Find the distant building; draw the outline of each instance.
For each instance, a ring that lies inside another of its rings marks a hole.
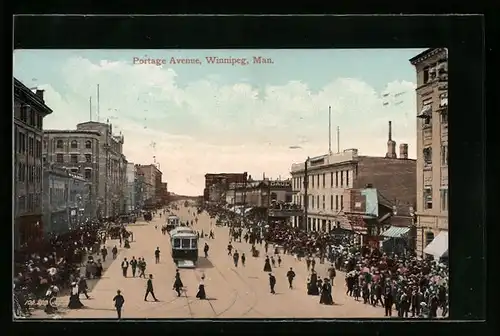
[[[167,204],[169,203],[169,199],[168,184],[167,182],[162,182],[162,203],[166,205]]]
[[[231,183],[243,183],[247,181],[247,173],[246,172],[242,173],[209,173],[205,175],[204,201],[217,202],[224,202],[226,198],[226,193]]]
[[[268,207],[273,203],[292,203],[293,196],[291,180],[271,180],[267,179],[263,180],[252,180],[250,175],[247,183],[230,183],[226,192],[225,202],[229,205],[244,205],[250,207]]]
[[[152,206],[156,206],[161,203],[162,197],[162,173],[154,163],[149,165],[138,165],[138,170],[140,170],[144,176],[144,179],[147,197],[146,202]]]
[[[68,170],[55,167],[51,167],[47,165],[47,167],[44,171],[44,176],[43,180],[44,188],[43,206],[44,234],[55,233],[60,234],[66,232],[70,229],[76,227],[88,218],[90,202],[90,195],[91,187],[90,182],[80,175],[69,172]]]
[[[417,242],[417,249],[421,254],[432,243],[427,251],[436,254],[447,254],[448,248],[448,111],[448,53],[446,48],[430,48],[409,60],[415,66],[417,81],[416,93],[417,97],[417,184],[417,204],[416,208]]]
[[[14,118],[13,122],[14,130],[13,170],[14,176],[14,245],[16,249],[25,244],[40,237],[43,230],[42,209],[43,187],[42,145],[43,127],[43,118],[53,111],[44,103],[44,91],[36,89],[36,94],[14,77]]]
[[[296,216],[293,220],[293,226],[300,227],[307,230],[328,232],[336,228],[350,229],[361,235],[373,237],[378,235],[380,227],[372,227],[365,221],[366,214],[356,210],[352,194],[368,186],[376,188],[379,198],[387,200],[389,204],[408,209],[415,203],[416,188],[415,183],[416,161],[405,157],[397,159],[395,152],[395,145],[391,138],[391,131],[389,131],[388,151],[385,157],[359,156],[357,149],[349,149],[339,153],[333,153],[307,159],[308,205],[308,212],[307,223],[303,223],[304,215]],[[306,162],[292,165],[291,172],[293,189],[295,193],[293,201],[303,209],[306,203],[304,198],[305,194],[304,182]]]
[[[126,203],[125,210],[126,213],[130,213],[136,210],[137,204],[136,195],[137,197],[136,191],[138,180],[138,176],[136,166],[134,163],[129,162],[127,163],[126,178],[126,186],[125,197]]]

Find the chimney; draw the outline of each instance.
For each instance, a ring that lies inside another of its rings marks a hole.
[[[387,149],[386,156],[384,157],[393,159],[397,158],[396,152],[395,147],[396,149],[396,145],[395,141],[392,140],[392,123],[390,120],[388,124],[389,126],[388,134]]]
[[[399,157],[401,159],[408,159],[408,144],[402,143],[399,147],[400,152]]]
[[[44,90],[40,89],[36,89],[36,93],[35,93],[37,97],[39,97],[43,102],[44,100]]]

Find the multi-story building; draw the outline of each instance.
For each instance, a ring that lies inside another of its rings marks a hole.
[[[142,173],[144,175],[144,179],[147,198],[147,202],[155,206],[161,203],[162,197],[162,173],[154,163],[149,165],[139,165],[138,168]]]
[[[162,203],[165,205],[169,203],[169,199],[168,184],[167,182],[162,182]]]
[[[96,218],[98,205],[97,202],[101,185],[103,179],[99,177],[101,172],[99,163],[101,155],[100,147],[101,132],[93,130],[45,130],[43,144],[44,158],[44,162],[55,169],[58,168],[66,170],[74,174],[80,174],[88,181],[91,186],[86,215],[91,218]]]
[[[90,182],[81,175],[72,173],[67,169],[58,168],[51,165],[46,165],[44,172],[43,183],[44,187],[43,206],[44,233],[63,233],[77,226],[88,217],[90,202],[90,195],[91,187]]]
[[[137,178],[135,186],[135,196],[136,206],[135,204],[136,209],[143,209],[145,204],[146,204],[146,200],[148,200],[147,189],[148,189],[145,181],[145,177],[143,172],[139,169],[139,165],[135,165],[136,173],[137,171]]]
[[[51,130],[45,131],[45,143],[46,162],[55,164],[59,167],[69,168],[72,173],[82,173],[86,179],[90,180],[92,185],[92,193],[93,213],[98,217],[107,217],[119,214],[125,207],[125,196],[124,187],[126,183],[126,161],[123,151],[124,135],[112,135],[112,125],[108,123],[90,122],[77,124],[76,130]]]
[[[352,191],[362,189],[368,186],[373,186],[381,197],[392,203],[409,209],[415,202],[416,161],[407,157],[407,144],[400,146],[401,154],[399,160],[395,152],[395,143],[392,139],[392,129],[389,123],[389,139],[387,145],[388,149],[385,157],[360,156],[357,149],[349,149],[339,153],[332,153],[308,159],[305,163],[293,164],[291,170],[293,190],[295,194],[293,201],[303,209],[307,203],[307,224],[303,222],[304,216],[296,216],[293,220],[293,226],[314,231],[328,231],[338,227],[346,228],[357,226],[360,234],[365,235],[369,234],[367,226],[353,223],[356,211],[355,204],[351,204],[352,196]],[[306,163],[307,165],[307,202],[304,198],[305,194],[305,188],[304,184]]]
[[[411,64],[415,66],[417,78],[417,86],[416,90],[417,100],[417,194],[416,218],[417,232],[417,251],[422,252],[428,252],[433,255],[446,254],[448,249],[448,139],[448,54],[446,48],[431,48],[410,59]]]
[[[127,163],[126,180],[127,178],[125,195],[126,203],[126,213],[130,213],[136,210],[136,186],[138,178],[137,173],[136,165],[132,162]]]
[[[245,183],[247,180],[247,172],[242,173],[209,173],[205,175],[205,186],[203,195],[204,201],[217,202],[225,201],[227,191],[231,183]]]
[[[14,173],[14,247],[17,248],[40,236],[43,231],[42,209],[43,187],[42,179],[43,175],[42,148],[43,124],[43,118],[53,112],[44,102],[44,90],[39,90],[35,93],[14,77],[14,116],[13,125],[14,149],[13,153]]]
[[[230,183],[226,193],[226,197],[225,202],[229,205],[244,205],[250,207],[268,207],[273,203],[291,203],[293,194],[291,180],[272,180],[268,179],[258,180],[252,180],[250,175],[247,182]]]

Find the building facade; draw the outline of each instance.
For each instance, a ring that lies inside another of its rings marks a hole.
[[[53,233],[62,234],[72,228],[76,227],[88,218],[89,208],[91,204],[90,194],[91,188],[90,182],[81,175],[69,172],[69,170],[46,165],[44,172],[43,183],[44,187],[43,204],[43,219],[45,224],[43,230],[45,234]]]
[[[91,182],[92,188],[91,196],[92,202],[92,213],[98,218],[116,215],[124,211],[125,207],[126,167],[127,162],[123,152],[124,136],[112,134],[112,125],[108,123],[90,122],[77,124],[76,130],[45,130],[46,162],[50,163],[62,168],[69,168],[74,174],[82,174]]]
[[[438,235],[447,236],[448,226],[448,96],[448,54],[445,48],[429,49],[409,60],[416,70],[417,84],[416,92],[417,98],[417,197],[416,215],[417,235],[417,250],[421,253]]]
[[[261,180],[252,180],[250,175],[247,183],[230,183],[225,195],[225,202],[229,205],[244,205],[250,207],[269,207],[274,204],[291,203],[293,199],[292,183],[291,180],[271,180],[267,179]]]
[[[127,179],[125,197],[126,201],[126,213],[130,213],[136,210],[137,203],[136,196],[136,185],[138,182],[138,178],[136,164],[128,162],[126,168],[126,181]]]
[[[34,93],[18,80],[14,78],[14,115],[13,126],[14,148],[13,152],[14,176],[13,190],[14,198],[14,245],[16,249],[32,240],[37,239],[43,231],[42,205],[43,191],[43,171],[42,152],[43,118],[53,112],[44,102],[43,90],[38,90]]]
[[[306,162],[292,165],[291,171],[294,194],[293,202],[303,209],[307,203],[307,222],[303,223],[305,216],[296,216],[292,221],[294,226],[313,231],[330,231],[335,228],[357,228],[359,234],[368,234],[365,224],[354,223],[354,217],[350,215],[356,213],[352,199],[352,191],[370,186],[377,188],[378,193],[395,204],[404,204],[408,207],[415,202],[415,184],[416,162],[404,156],[398,159],[393,151],[395,147],[391,142],[389,154],[384,157],[359,156],[357,149],[349,149],[339,153],[328,154],[308,159]],[[305,199],[305,164],[307,164],[307,201]]]
[[[243,173],[209,173],[205,175],[205,186],[203,195],[204,201],[216,202],[224,202],[226,198],[226,193],[231,183],[243,183],[247,182],[248,175],[246,171]]]
[[[162,192],[162,173],[154,163],[149,165],[138,165],[138,168],[142,173],[144,177],[146,198],[146,201],[152,205],[156,205],[160,203],[163,197]]]
[[[99,162],[102,154],[100,150],[100,143],[101,135],[99,131],[85,130],[46,130],[44,133],[43,147],[44,163],[55,169],[60,169],[67,170],[73,174],[82,175],[89,183],[91,187],[86,213],[87,217],[94,218],[97,216],[97,200],[99,196],[100,186],[103,181],[100,177],[101,172]]]

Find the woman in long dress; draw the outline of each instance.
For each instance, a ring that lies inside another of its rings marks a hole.
[[[310,276],[310,280],[308,288],[308,295],[319,295],[319,289],[317,284],[318,282],[317,274],[314,270]]]
[[[84,306],[81,302],[79,298],[79,291],[78,286],[76,282],[74,282],[70,285],[72,285],[71,293],[68,305],[69,310],[70,309],[79,309],[83,307]]]
[[[328,278],[325,278],[321,289],[320,304],[331,305],[333,305],[332,290],[332,286]]]
[[[272,270],[269,257],[267,256],[266,256],[264,268],[264,272],[272,272]]]
[[[206,298],[205,288],[204,281],[204,277],[202,277],[200,281],[199,287],[198,291],[196,295],[196,298],[199,298],[201,300],[205,300]]]

